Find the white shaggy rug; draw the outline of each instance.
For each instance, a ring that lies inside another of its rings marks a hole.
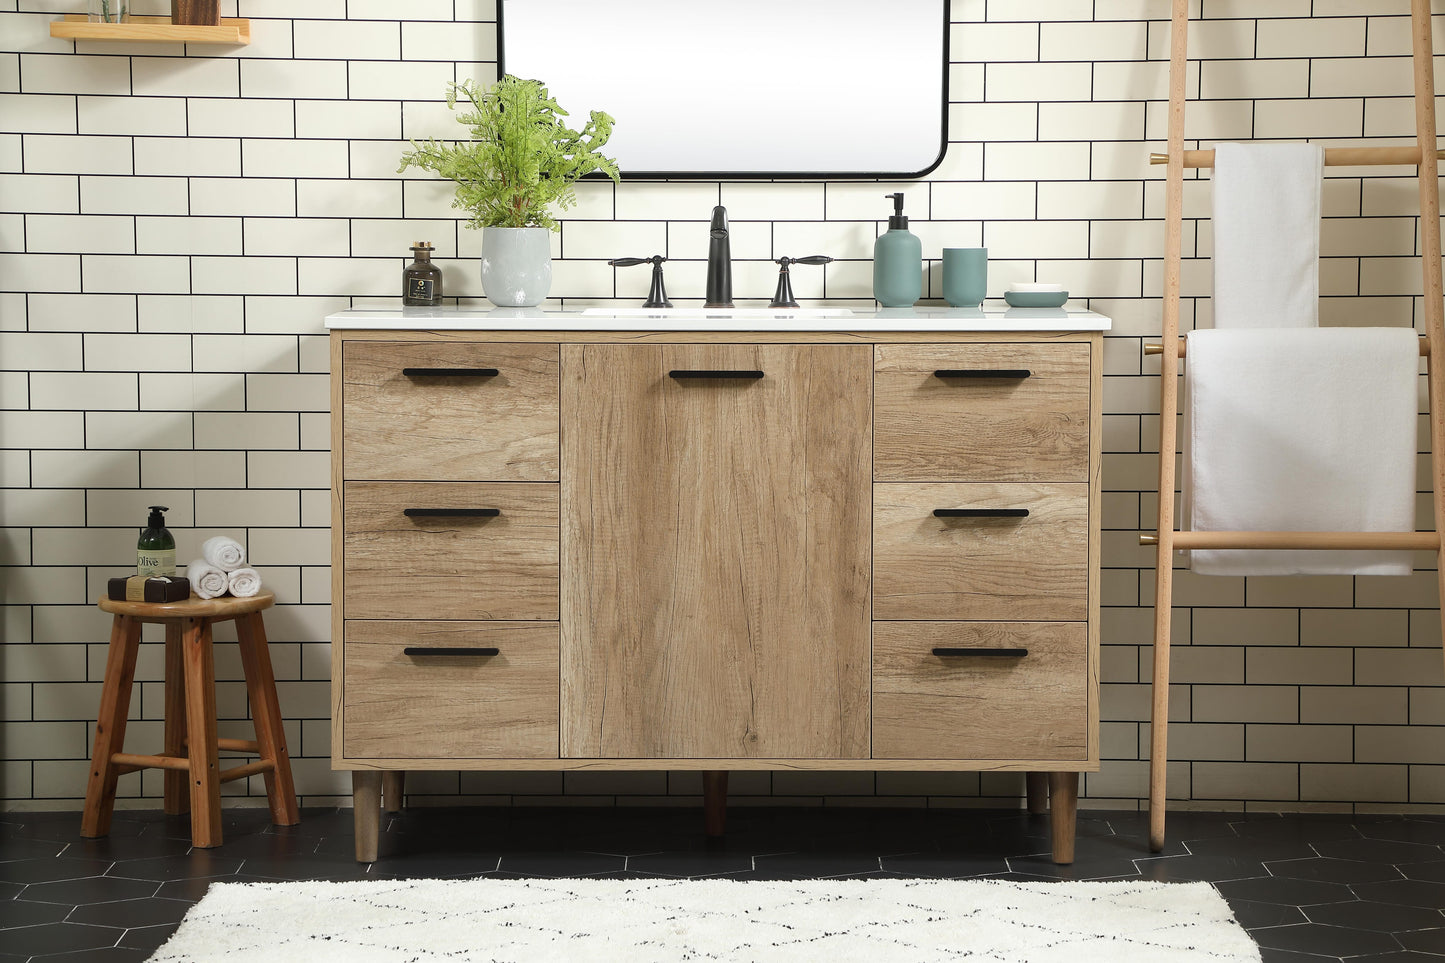
[[[1261,954],[1208,883],[1030,883],[899,879],[772,881],[684,880],[482,880],[398,880],[336,883],[214,884],[151,961],[358,963],[490,961],[613,961],[635,963],[701,960],[818,963],[962,960],[995,963],[1154,963],[1222,961],[1258,963]]]

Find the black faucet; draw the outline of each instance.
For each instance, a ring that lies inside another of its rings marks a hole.
[[[710,236],[706,283],[706,295],[705,308],[733,308],[729,231],[725,207],[718,205],[713,209],[710,227]]]

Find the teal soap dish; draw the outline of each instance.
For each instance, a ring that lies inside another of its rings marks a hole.
[[[1068,299],[1069,295],[1068,291],[1006,291],[1004,296],[1007,304],[1013,307],[1028,308],[1055,308],[1062,307]]]

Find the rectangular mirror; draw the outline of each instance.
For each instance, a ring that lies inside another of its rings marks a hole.
[[[778,177],[825,178],[922,176],[940,163],[947,142],[948,0],[740,0],[703,4],[661,0],[498,0],[499,72],[541,80],[579,128],[591,109],[605,110],[617,123],[605,153],[616,158],[625,177]]]

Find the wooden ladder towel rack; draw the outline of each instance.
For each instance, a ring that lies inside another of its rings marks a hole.
[[[1157,536],[1141,536],[1141,543],[1157,545],[1150,758],[1150,846],[1156,852],[1164,845],[1171,616],[1174,550],[1190,548],[1319,549],[1408,549],[1437,551],[1441,593],[1445,599],[1445,562],[1439,530],[1445,513],[1445,387],[1439,373],[1445,370],[1445,303],[1442,292],[1438,175],[1441,156],[1437,143],[1430,0],[1411,0],[1416,146],[1329,148],[1325,153],[1326,166],[1418,166],[1421,245],[1426,336],[1421,342],[1428,372],[1433,498],[1437,531],[1381,533],[1341,532],[1176,532],[1174,513],[1176,434],[1179,359],[1185,355],[1179,337],[1181,283],[1184,169],[1213,166],[1213,151],[1184,149],[1189,0],[1173,0],[1172,15],[1167,153],[1151,155],[1151,162],[1167,164],[1166,256],[1163,297],[1162,344],[1154,350],[1161,358],[1161,399],[1158,519]]]

